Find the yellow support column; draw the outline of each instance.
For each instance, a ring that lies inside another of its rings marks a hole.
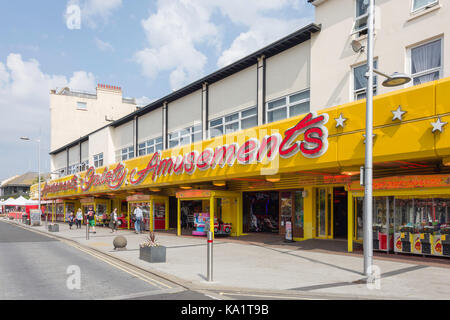
[[[212,197],[210,199],[210,230],[212,233],[212,237],[214,240],[214,223],[215,205],[215,199],[216,198]]]
[[[181,216],[181,202],[179,198],[176,200],[178,200],[177,213],[177,236],[180,236],[181,234],[181,224],[180,220]]]
[[[55,214],[56,208],[56,202],[54,202],[52,208],[52,223],[54,223]]]
[[[309,239],[313,238],[315,233],[314,226],[314,188],[312,187],[305,187],[304,190],[306,192],[306,196],[304,199],[304,239]]]
[[[237,209],[236,211],[238,216],[236,220],[237,221],[236,230],[236,236],[241,236],[243,232],[243,194],[241,191],[240,194],[237,198]]]
[[[154,220],[154,199],[150,200],[149,217],[149,228],[151,232],[153,232]]]
[[[354,229],[353,222],[354,204],[353,197],[351,193],[352,192],[348,192],[348,240],[348,252],[352,252],[353,250],[353,227]]]
[[[130,213],[131,207],[130,203],[128,203],[127,218],[127,229],[130,230],[130,217],[131,211]]]

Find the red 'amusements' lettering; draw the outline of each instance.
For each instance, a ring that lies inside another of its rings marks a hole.
[[[299,152],[306,158],[318,158],[328,150],[328,131],[325,125],[330,117],[325,113],[318,116],[311,111],[294,126],[284,131],[284,138],[279,132],[264,136],[261,140],[253,138],[248,139],[240,145],[235,142],[212,148],[206,148],[200,152],[196,150],[190,151],[185,154],[162,158],[160,152],[155,152],[144,169],[139,170],[135,168],[130,172],[129,181],[133,186],[142,183],[152,172],[152,181],[156,181],[161,176],[179,175],[185,173],[191,175],[198,169],[202,171],[214,170],[218,167],[222,168],[226,166],[231,167],[235,165],[250,165],[262,162],[266,159],[271,162],[275,157],[290,158]],[[128,169],[120,162],[113,170],[104,169],[102,173],[96,174],[94,167],[90,167],[80,185],[82,191],[87,191],[91,188],[105,185],[114,191],[122,186],[127,177]],[[57,192],[65,188],[76,189],[77,183],[76,175],[71,183],[48,185],[44,188],[46,192]],[[297,138],[303,133],[303,141]]]

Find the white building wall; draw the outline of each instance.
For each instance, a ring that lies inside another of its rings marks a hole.
[[[67,154],[66,150],[64,150],[54,155],[51,155],[51,172],[62,169],[67,167]]]
[[[80,149],[78,145],[69,148],[69,167],[70,165],[79,164],[80,162]]]
[[[89,152],[89,166],[93,166],[94,162],[93,157],[98,154],[103,153],[103,162],[104,166],[110,165],[115,163],[115,148],[113,139],[114,133],[114,128],[110,127],[106,127],[94,133],[89,136],[89,142],[88,146]]]
[[[81,143],[81,161],[89,160],[89,140]]]
[[[133,130],[134,130],[133,121],[130,121],[126,123],[115,128],[114,127],[114,132],[113,136],[114,146],[115,150],[119,150],[125,147],[129,147],[129,146],[133,145],[133,135],[134,137]]]
[[[311,61],[310,50],[310,41],[306,41],[300,44],[267,59],[266,60],[266,101],[268,101],[281,97],[306,89],[310,88],[310,65]]]
[[[58,149],[83,136],[110,123],[108,120],[116,120],[136,110],[136,104],[123,102],[122,91],[117,89],[98,88],[95,94],[78,94],[74,91],[69,94],[64,93],[60,94],[52,89],[50,96],[50,114],[51,136],[51,151]],[[86,103],[86,110],[77,109],[77,102],[82,102]]]
[[[169,134],[171,131],[185,128],[201,122],[201,105],[202,101],[201,90],[198,90],[190,94],[168,104],[168,130]]]
[[[138,118],[138,143],[143,142],[151,138],[160,137],[162,136],[162,108],[158,108]]]
[[[350,35],[355,16],[355,0],[327,0],[321,2],[316,8],[316,23],[323,25],[321,31],[312,35],[311,44],[311,109],[315,110],[333,106],[353,101],[353,71],[351,67],[364,63],[366,59],[366,53],[355,53],[351,47],[351,41],[355,39],[367,47],[367,36],[358,37]],[[443,37],[443,72],[442,77],[450,77],[450,65],[444,57],[450,52],[450,43],[447,39],[450,30],[447,26],[450,19],[450,3],[445,0],[440,0],[440,5],[418,13],[411,13],[412,0],[378,0],[376,4],[376,22],[374,55],[378,62],[378,69],[388,74],[399,72],[410,74],[409,48],[428,40],[439,37]],[[377,75],[377,82],[378,94],[400,89],[403,87],[385,88],[381,84],[384,79]],[[412,82],[404,86],[411,86]]]
[[[250,107],[255,107],[257,102],[257,67],[256,64],[215,83],[211,84],[208,89],[209,103],[209,108],[208,112],[210,120],[222,116]]]

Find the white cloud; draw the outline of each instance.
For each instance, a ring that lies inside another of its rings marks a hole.
[[[156,100],[154,99],[152,99],[146,96],[142,96],[141,98],[136,98],[136,103],[138,107],[143,107],[149,104],[154,101]]]
[[[223,2],[219,0],[211,0],[217,2],[222,14],[230,19],[234,24],[243,26],[244,30],[236,37],[229,48],[223,51],[217,62],[218,67],[223,67],[259,49],[284,36],[297,30],[306,24],[310,19],[306,17],[302,17],[301,13],[305,9],[307,5],[306,1],[294,0],[247,0],[245,6],[238,0],[228,0]],[[281,12],[284,10],[294,10],[299,13],[296,18],[287,18]]]
[[[5,166],[5,171],[20,170],[19,173],[26,169],[26,163],[30,163],[29,158],[36,162],[37,155],[35,147],[18,144],[19,136],[29,136],[33,138],[38,138],[40,129],[42,140],[41,163],[44,170],[48,170],[48,158],[50,127],[49,97],[50,89],[67,86],[86,91],[94,91],[96,86],[95,76],[91,73],[80,71],[74,72],[69,79],[63,75],[52,75],[42,72],[38,61],[34,59],[24,60],[20,54],[12,53],[7,56],[5,63],[0,62],[0,140],[0,150],[7,152],[8,156],[2,160],[2,165]],[[37,167],[30,168],[36,171]]]
[[[95,38],[95,43],[98,48],[102,51],[114,51],[114,50],[113,46],[109,43],[101,40],[97,38]]]
[[[181,87],[182,85],[199,77],[203,74],[207,59],[205,55],[196,48],[196,46],[205,43],[212,43],[214,38],[218,33],[216,26],[209,21],[211,13],[208,7],[200,5],[198,1],[159,0],[157,4],[158,8],[157,12],[141,23],[148,39],[149,47],[137,52],[134,57],[135,61],[142,66],[143,74],[151,79],[155,79],[160,72],[170,71],[170,84],[173,89]]]
[[[69,0],[67,3],[66,8],[75,5],[79,7],[81,12],[81,28],[85,23],[88,27],[95,28],[98,26],[99,22],[106,23],[110,17],[113,11],[122,5],[122,0]],[[68,17],[66,13],[65,14],[66,21]]]
[[[172,89],[178,89],[184,85],[203,76],[208,59],[201,49],[203,45],[222,50],[223,42],[223,32],[231,23],[242,31],[222,53],[217,61],[218,67],[223,67],[292,32],[306,24],[307,20],[303,18],[288,18],[284,17],[282,11],[295,11],[300,14],[307,4],[301,0],[247,0],[243,2],[239,0],[158,0],[156,12],[151,14],[142,24],[148,40],[147,47],[135,53],[134,60],[141,65],[143,74],[153,80],[163,72],[169,72],[170,85]],[[227,22],[217,25],[213,20],[220,14]]]

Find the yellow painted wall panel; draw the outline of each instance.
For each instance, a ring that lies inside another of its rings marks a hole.
[[[341,106],[337,108],[336,113],[338,117],[342,113],[343,117],[347,119],[344,123],[345,125],[341,132],[346,133],[355,131],[360,130],[364,130],[365,126],[365,114],[366,104],[365,100],[361,100],[349,103]]]
[[[450,113],[450,78],[446,78],[436,82],[436,114],[443,114]]]
[[[431,132],[431,126],[429,120],[422,120],[422,121],[407,123],[400,125],[386,127],[374,130],[375,137],[373,154],[374,156],[374,163],[381,162],[410,159],[423,159],[433,157],[435,157],[434,144],[434,136]]]
[[[443,126],[443,130],[442,133],[437,131],[434,133],[436,148],[436,152],[439,157],[449,157],[450,155],[450,115],[446,116],[441,117],[441,122],[447,122],[447,124]],[[438,120],[436,119],[434,120],[429,120],[429,122],[434,122]],[[429,129],[431,133],[431,124]]]
[[[375,127],[393,123],[393,115],[392,111],[396,110],[400,105],[402,110],[407,112],[402,116],[402,121],[405,121],[424,118],[425,117],[433,116],[435,111],[435,82],[430,82],[425,84],[395,91],[374,97],[374,123],[373,121]],[[395,122],[399,123],[400,121],[396,119]]]

